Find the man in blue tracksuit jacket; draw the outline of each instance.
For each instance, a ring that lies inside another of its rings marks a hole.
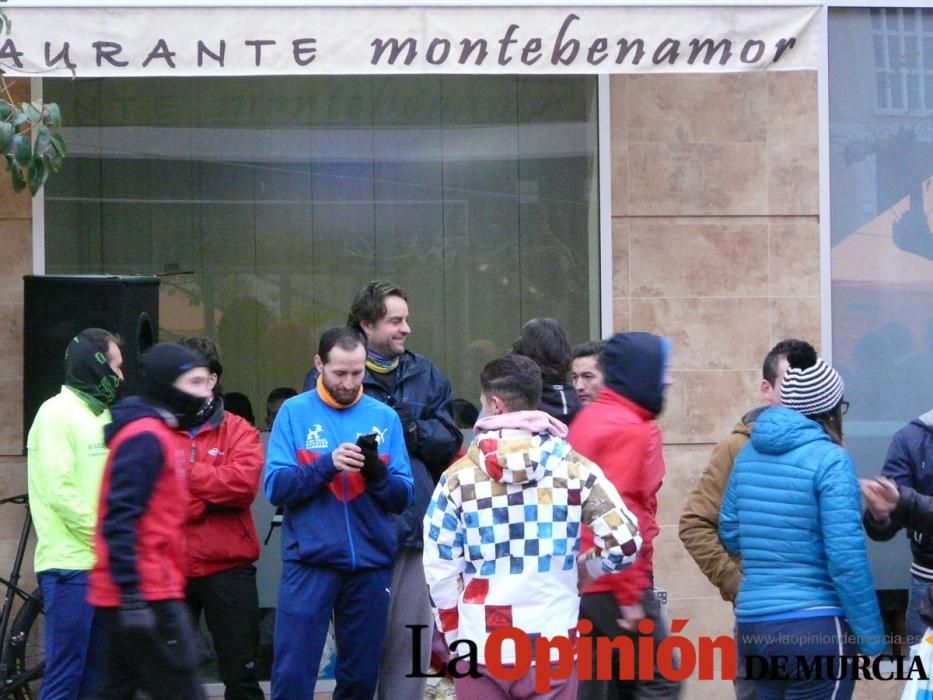
[[[284,506],[282,553],[284,563],[275,628],[272,698],[304,699],[312,697],[330,618],[334,613],[336,637],[339,641],[334,698],[371,698],[375,692],[386,626],[392,568],[398,544],[391,513],[402,513],[412,500],[413,481],[401,423],[394,409],[363,394],[367,342],[359,331],[350,327],[329,329],[321,337],[315,363],[319,375],[315,388],[284,402],[277,416],[268,445],[264,489],[271,504]]]

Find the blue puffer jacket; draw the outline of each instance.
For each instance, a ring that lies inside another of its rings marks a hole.
[[[788,614],[818,607],[842,609],[862,653],[873,654],[883,651],[883,627],[867,559],[865,540],[860,518],[861,498],[854,467],[845,449],[833,443],[819,424],[790,409],[778,407],[765,411],[756,422],[749,441],[737,457],[723,501],[720,520],[720,536],[728,551],[741,554],[744,577],[737,599],[736,616],[741,623],[763,616]]]

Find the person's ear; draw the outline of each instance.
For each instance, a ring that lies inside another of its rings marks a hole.
[[[494,415],[499,415],[507,412],[506,409],[505,403],[500,397],[493,395],[492,400],[494,411]]]
[[[760,391],[762,395],[766,400],[770,402],[772,400],[774,392],[774,388],[766,379],[762,379],[760,383]]]
[[[208,380],[208,385],[212,393],[218,383],[219,379],[218,375],[215,373],[210,373]]]
[[[318,372],[323,374],[323,367],[324,365],[322,360],[318,354],[315,354],[314,359],[314,365]]]

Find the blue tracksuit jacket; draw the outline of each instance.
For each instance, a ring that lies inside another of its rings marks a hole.
[[[347,571],[392,566],[397,549],[397,539],[390,513],[401,513],[412,499],[413,481],[400,422],[394,410],[365,395],[354,405],[345,409],[335,409],[324,403],[315,389],[286,400],[277,416],[268,445],[263,490],[272,504],[284,506],[282,541],[283,560]],[[361,475],[338,471],[330,455],[343,442],[355,443],[358,436],[372,433],[379,435],[379,455],[387,464],[388,474],[381,482],[367,486]]]

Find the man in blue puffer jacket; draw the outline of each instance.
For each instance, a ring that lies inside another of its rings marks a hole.
[[[390,513],[401,513],[410,505],[413,482],[400,421],[392,409],[362,393],[366,348],[364,337],[354,328],[333,328],[322,334],[315,363],[319,373],[316,388],[286,401],[278,412],[268,446],[264,490],[271,504],[284,507],[282,542],[283,569],[275,627],[272,698],[314,698],[315,683],[331,615],[335,612],[335,632],[340,644],[337,657],[335,697],[371,698],[375,692],[389,606],[389,586],[398,543]]]
[[[720,536],[727,550],[741,554],[744,578],[738,593],[736,612],[740,656],[788,656],[787,678],[756,680],[756,692],[761,699],[780,698],[793,688],[794,698],[850,698],[854,689],[854,676],[847,673],[843,679],[796,677],[795,657],[838,657],[858,652],[871,655],[883,651],[883,626],[869,568],[861,519],[861,497],[854,467],[841,442],[841,417],[847,405],[843,400],[844,384],[840,376],[821,359],[810,368],[787,370],[781,392],[781,406],[766,410],[757,420],[748,443],[738,455],[723,501],[720,522]]]

